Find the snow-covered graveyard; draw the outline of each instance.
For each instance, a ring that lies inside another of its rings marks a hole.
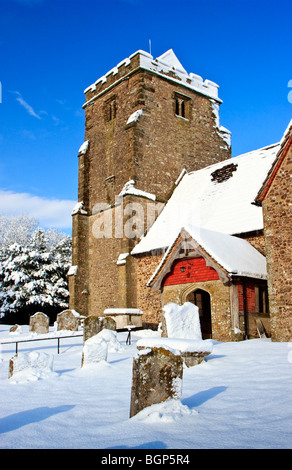
[[[276,343],[266,339],[258,339],[239,342],[222,343],[214,341],[212,351],[201,364],[190,367],[184,366],[181,398],[150,406],[129,419],[133,357],[137,355],[137,341],[151,337],[158,337],[160,333],[147,330],[133,331],[131,344],[126,344],[127,332],[117,332],[116,341],[108,344],[108,354],[98,362],[81,365],[83,347],[82,328],[75,332],[57,331],[55,327],[50,327],[49,333],[41,335],[29,332],[29,326],[23,325],[13,333],[9,333],[11,325],[0,326],[0,342],[11,341],[11,344],[2,345],[0,363],[0,394],[1,398],[0,417],[0,448],[5,449],[163,449],[263,449],[292,448],[292,343]],[[48,357],[46,367],[20,369],[8,379],[9,360],[15,355],[15,345],[12,341],[48,337],[53,339],[18,344],[18,357],[28,352],[32,364],[41,358]],[[62,336],[58,355],[57,336]]]

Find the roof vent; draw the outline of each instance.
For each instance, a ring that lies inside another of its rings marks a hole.
[[[213,181],[217,183],[221,183],[225,181],[226,181],[233,176],[233,171],[234,173],[237,169],[238,164],[232,164],[234,163],[227,165],[211,173],[212,179],[211,181]]]

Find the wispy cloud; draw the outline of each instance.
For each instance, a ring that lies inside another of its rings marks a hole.
[[[0,213],[4,215],[15,215],[26,214],[38,220],[41,226],[46,227],[53,227],[61,229],[70,229],[72,225],[71,213],[77,201],[68,200],[43,198],[26,193],[19,193],[11,191],[1,190],[0,188]]]
[[[15,91],[16,99],[22,107],[24,107],[29,114],[34,117],[38,119],[41,119],[41,117],[36,113],[31,105],[30,105],[23,99],[21,94],[17,91]]]

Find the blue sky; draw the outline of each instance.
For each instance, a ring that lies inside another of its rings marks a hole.
[[[0,80],[2,87],[2,99],[0,105],[0,213],[26,213],[38,218],[42,226],[52,226],[71,232],[71,210],[77,198],[78,170],[78,150],[84,139],[84,89],[122,60],[141,48],[149,53],[149,40],[151,40],[151,52],[154,58],[172,48],[185,69],[220,84],[219,95],[223,102],[220,108],[220,123],[232,132],[232,155],[235,156],[279,141],[292,116],[292,104],[288,98],[292,78],[291,35],[292,1],[224,0],[219,1],[155,0],[0,0]]]

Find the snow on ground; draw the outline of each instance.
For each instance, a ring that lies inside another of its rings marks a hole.
[[[136,341],[151,332],[141,331],[132,334],[132,345],[126,345],[127,333],[117,333],[121,348],[109,350],[107,360],[81,368],[82,346],[82,337],[61,338],[60,354],[57,354],[57,339],[19,344],[19,354],[33,350],[53,355],[53,373],[40,378],[26,374],[8,379],[8,362],[15,352],[15,345],[2,345],[0,360],[0,448],[5,449],[218,449],[292,448],[292,354],[291,343],[274,343],[269,340],[258,339],[232,343],[221,343],[213,341],[213,350],[204,363],[184,370],[181,402],[176,400],[153,406],[129,419],[133,355],[137,354]],[[22,333],[10,335],[8,325],[0,325],[0,341],[29,336],[28,326],[22,326]]]

